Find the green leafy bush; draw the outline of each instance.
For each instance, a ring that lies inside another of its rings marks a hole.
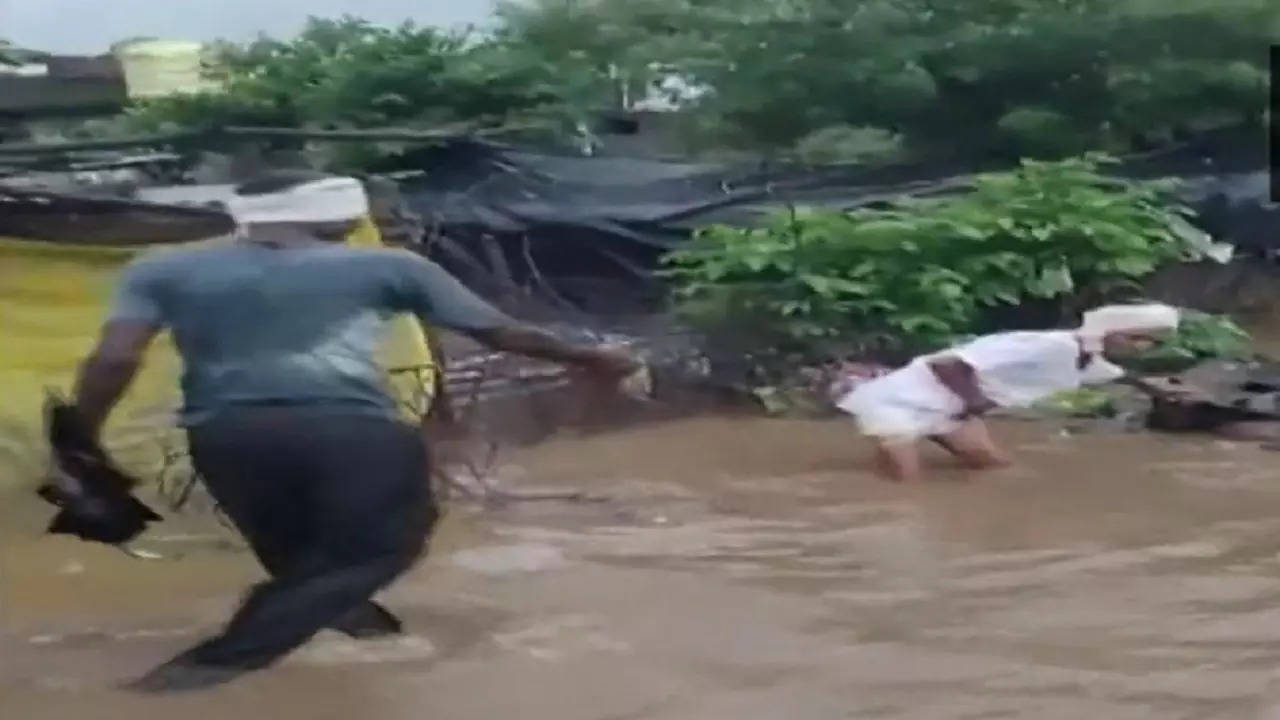
[[[1127,183],[1102,176],[1098,166],[1108,158],[1091,156],[1059,162],[1025,162],[1015,171],[978,176],[966,191],[940,198],[906,199],[887,209],[863,209],[848,213],[797,210],[779,215],[764,226],[751,229],[712,227],[699,232],[691,243],[665,258],[680,310],[696,326],[746,328],[786,351],[808,352],[834,341],[866,348],[922,350],[937,347],[973,329],[991,309],[1029,302],[1053,302],[1065,311],[1067,302],[1082,296],[1094,297],[1131,286],[1165,262],[1198,256],[1196,237],[1186,220],[1188,209],[1166,203],[1167,185]]]
[[[781,150],[831,126],[891,128],[912,151],[929,154],[1060,157],[1081,148],[1110,148],[1123,153],[1206,128],[1262,124],[1267,103],[1267,49],[1280,33],[1280,3],[1271,0],[805,0],[514,0],[498,2],[484,32],[446,32],[425,28],[383,29],[353,19],[315,20],[296,38],[219,45],[211,71],[224,90],[208,96],[141,103],[136,116],[140,126],[200,127],[230,123],[333,127],[410,126],[494,120],[588,122],[599,108],[617,110],[633,105],[673,75],[706,91],[686,100],[671,142],[697,151]],[[39,55],[0,45],[0,64]]]
[[[340,128],[419,127],[436,128],[443,124],[500,122],[515,116],[534,117],[557,98],[547,90],[547,80],[555,72],[541,66],[515,62],[490,40],[468,32],[450,32],[407,24],[392,29],[349,17],[333,20],[312,18],[298,36],[286,41],[262,37],[246,45],[223,43],[211,48],[204,74],[218,85],[218,91],[168,97],[137,103],[130,111],[131,126],[144,131],[240,125]]]
[[[1089,138],[1079,131],[1066,115],[1049,109],[1032,107],[1021,107],[1009,112],[997,122],[997,129],[1012,146],[1014,150],[1024,156],[1033,157],[1058,157],[1079,153],[1090,146]]]
[[[846,125],[835,125],[817,131],[807,136],[797,143],[795,150],[797,156],[803,161],[810,164],[825,164],[865,162],[880,163],[891,161],[900,157],[903,151],[902,138],[887,130],[868,127],[853,127]]]
[[[1266,101],[1267,49],[1280,31],[1280,3],[1270,0],[792,0],[516,0],[499,3],[496,35],[518,64],[556,68],[549,83],[559,98],[583,108],[615,104],[621,78],[629,79],[631,97],[670,70],[714,89],[687,107],[714,129],[709,136],[741,148],[793,148],[804,136],[836,124],[891,128],[919,151],[1053,157],[1106,146],[1123,153],[1194,130],[1249,122],[1260,128]]]
[[[1184,311],[1178,330],[1154,348],[1126,361],[1125,365],[1135,370],[1146,372],[1175,373],[1183,371],[1206,359],[1245,360],[1253,355],[1252,339],[1249,334],[1228,317],[1193,311]]]
[[[1036,408],[1071,417],[1103,417],[1115,415],[1115,398],[1104,389],[1087,387],[1057,393],[1037,403]]]

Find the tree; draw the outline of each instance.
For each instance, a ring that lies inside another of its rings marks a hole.
[[[493,43],[466,33],[453,33],[406,24],[396,28],[383,28],[352,17],[335,20],[312,19],[298,37],[286,42],[264,37],[246,45],[221,43],[213,48],[206,72],[222,86],[218,92],[168,98],[139,105],[133,112],[133,126],[146,129],[206,127],[226,124],[330,128],[377,127],[433,127],[457,122],[499,122],[523,113],[534,113],[557,102],[540,72],[510,62],[510,55],[495,52]]]
[[[269,40],[217,47],[210,72],[223,81],[223,92],[143,104],[133,116],[135,126],[199,126],[222,123],[332,127],[415,126],[541,118],[573,126],[600,109],[628,108],[673,76],[711,90],[687,105],[689,147],[781,151],[799,148],[812,157],[857,160],[867,157],[861,142],[837,142],[813,154],[815,144],[836,138],[891,136],[907,155],[935,156],[959,151],[1000,157],[1062,157],[1095,148],[1118,152],[1165,142],[1182,133],[1262,119],[1266,103],[1267,47],[1280,39],[1280,4],[1272,0],[661,0],[532,0],[498,6],[494,31],[486,36],[406,26],[388,30],[355,19],[314,20],[292,41]]]
[[[500,9],[502,47],[551,66],[572,69],[560,97],[571,103],[604,102],[619,71],[638,87],[665,72],[679,72],[705,82],[715,90],[693,109],[718,140],[750,147],[784,148],[811,134],[835,126],[879,128],[901,134],[921,152],[956,146],[1009,155],[1059,156],[1098,147],[1122,150],[1144,142],[1158,142],[1182,131],[1260,119],[1265,103],[1267,45],[1280,39],[1280,5],[1270,0],[1189,1],[1139,0],[792,0],[543,0]]]

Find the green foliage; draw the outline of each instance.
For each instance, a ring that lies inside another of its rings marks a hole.
[[[301,34],[288,42],[264,37],[246,45],[222,44],[214,48],[205,73],[220,84],[221,91],[160,99],[139,104],[132,112],[133,127],[145,130],[237,125],[338,128],[363,127],[432,127],[459,122],[500,122],[518,114],[535,112],[554,101],[541,70],[513,64],[490,43],[465,34],[407,25],[389,29],[350,18],[335,20],[311,19]]]
[[[753,229],[714,227],[701,231],[690,245],[668,255],[666,271],[684,313],[696,326],[752,328],[783,347],[806,351],[832,341],[921,350],[938,347],[971,330],[992,308],[1042,300],[1064,304],[1084,292],[1103,292],[1134,285],[1164,262],[1198,256],[1181,208],[1164,204],[1167,186],[1121,182],[1100,175],[1099,165],[1110,160],[1093,156],[1058,162],[1025,161],[1016,171],[979,176],[965,193],[940,198],[905,199],[889,209],[863,209],[848,213],[797,211],[776,217],[766,226]]]
[[[882,163],[900,158],[903,152],[902,138],[887,130],[876,128],[856,128],[845,125],[836,125],[816,131],[802,139],[796,145],[796,155],[804,162],[811,164],[862,163]]]
[[[1058,156],[1081,152],[1088,149],[1088,137],[1074,126],[1071,119],[1062,113],[1044,108],[1020,107],[1011,111],[997,121],[997,129],[1009,143],[1014,151],[1020,155],[1031,157]]]
[[[1150,374],[1174,374],[1183,372],[1205,361],[1214,360],[1246,361],[1254,356],[1252,337],[1229,317],[1190,310],[1182,310],[1179,328],[1151,349],[1123,360],[1121,364],[1131,371]],[[1112,415],[1115,411],[1115,398],[1109,391],[1096,388],[1082,388],[1055,395],[1040,404],[1047,410],[1078,417],[1095,417]]]
[[[1244,360],[1253,356],[1252,337],[1229,317],[1192,311],[1184,311],[1177,331],[1152,349],[1126,361],[1124,365],[1143,372],[1177,373],[1185,370],[1200,362],[1211,359],[1230,360]]]
[[[1040,408],[1071,417],[1102,417],[1115,415],[1115,398],[1105,390],[1087,387],[1058,393],[1036,404]]]
[[[599,110],[632,107],[673,76],[710,90],[687,104],[688,148],[701,150],[809,148],[819,144],[817,156],[843,158],[844,141],[832,142],[829,128],[888,128],[913,152],[947,150],[1053,159],[1101,148],[1120,152],[1187,131],[1262,120],[1267,102],[1267,47],[1280,40],[1280,3],[1270,0],[713,0],[531,0],[499,4],[490,34],[454,33],[408,25],[390,30],[352,19],[315,20],[294,40],[263,39],[244,45],[217,46],[208,72],[223,83],[223,92],[143,103],[133,113],[137,128],[198,127],[222,123],[325,127],[430,126],[444,123],[539,119],[572,126]],[[854,152],[855,159],[878,160],[886,156]]]
[[[1170,339],[1167,344],[1198,359],[1229,359],[1242,360],[1252,355],[1252,340],[1250,335],[1231,319],[1224,316],[1190,311],[1183,314],[1183,319],[1178,330]]]
[[[538,0],[505,6],[499,13],[500,43],[517,55],[561,70],[558,94],[569,104],[618,105],[620,82],[633,99],[665,73],[678,72],[715,89],[692,108],[719,129],[720,140],[753,147],[790,147],[812,133],[833,126],[892,128],[917,148],[951,147],[1053,158],[1092,148],[1128,149],[1134,139],[1160,140],[1181,131],[1261,119],[1266,103],[1267,46],[1280,40],[1280,3],[1269,0],[829,0]]]

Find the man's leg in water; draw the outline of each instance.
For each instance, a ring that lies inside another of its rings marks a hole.
[[[219,503],[243,535],[265,570],[274,578],[285,577],[299,572],[313,541],[314,529],[301,522],[300,514],[289,507],[282,507],[269,518],[264,517],[262,512],[254,512],[255,506],[243,507],[252,496],[246,498],[241,487],[239,493],[224,485]],[[387,609],[374,601],[367,601],[331,623],[329,627],[353,638],[366,639],[400,634],[403,630],[402,622]],[[259,498],[257,507],[264,509],[272,507],[272,503]]]
[[[966,419],[955,431],[930,438],[960,460],[966,466],[973,469],[987,469],[1005,467],[1011,464],[1011,458],[995,444],[985,423],[979,418]]]
[[[238,462],[227,468],[225,460],[238,458],[216,450],[210,456],[195,459],[203,475],[215,477],[209,489],[223,510],[236,526],[265,570],[274,578],[296,574],[320,531],[309,521],[298,500],[303,489],[288,485],[296,480],[282,463],[277,467],[270,456],[249,462]],[[371,638],[399,634],[403,625],[396,616],[377,603],[370,601],[355,608],[331,624],[331,628],[354,638]]]
[[[878,469],[882,476],[894,481],[917,481],[922,477],[921,462],[916,439],[912,438],[873,438]]]
[[[427,485],[421,480],[427,456],[415,429],[375,418],[328,416],[320,422],[284,417],[276,424],[257,422],[227,431],[193,434],[193,453],[206,459],[221,456],[253,470],[245,478],[272,470],[281,472],[262,508],[240,508],[242,516],[300,514],[309,544],[285,572],[254,588],[221,635],[204,642],[155,670],[136,685],[140,689],[163,690],[189,689],[225,681],[247,671],[266,667],[311,638],[321,628],[337,624],[348,614],[367,606],[371,596],[409,568],[421,550],[436,516]],[[216,472],[206,478],[212,487],[219,485]]]

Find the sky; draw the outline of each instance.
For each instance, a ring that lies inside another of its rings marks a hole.
[[[220,39],[246,40],[261,32],[286,37],[296,33],[308,16],[337,17],[347,13],[380,24],[398,24],[409,18],[422,25],[452,26],[483,22],[493,6],[492,0],[0,0],[0,37],[22,47],[71,54],[96,54],[106,52],[111,43],[121,39],[142,36],[201,41]]]

